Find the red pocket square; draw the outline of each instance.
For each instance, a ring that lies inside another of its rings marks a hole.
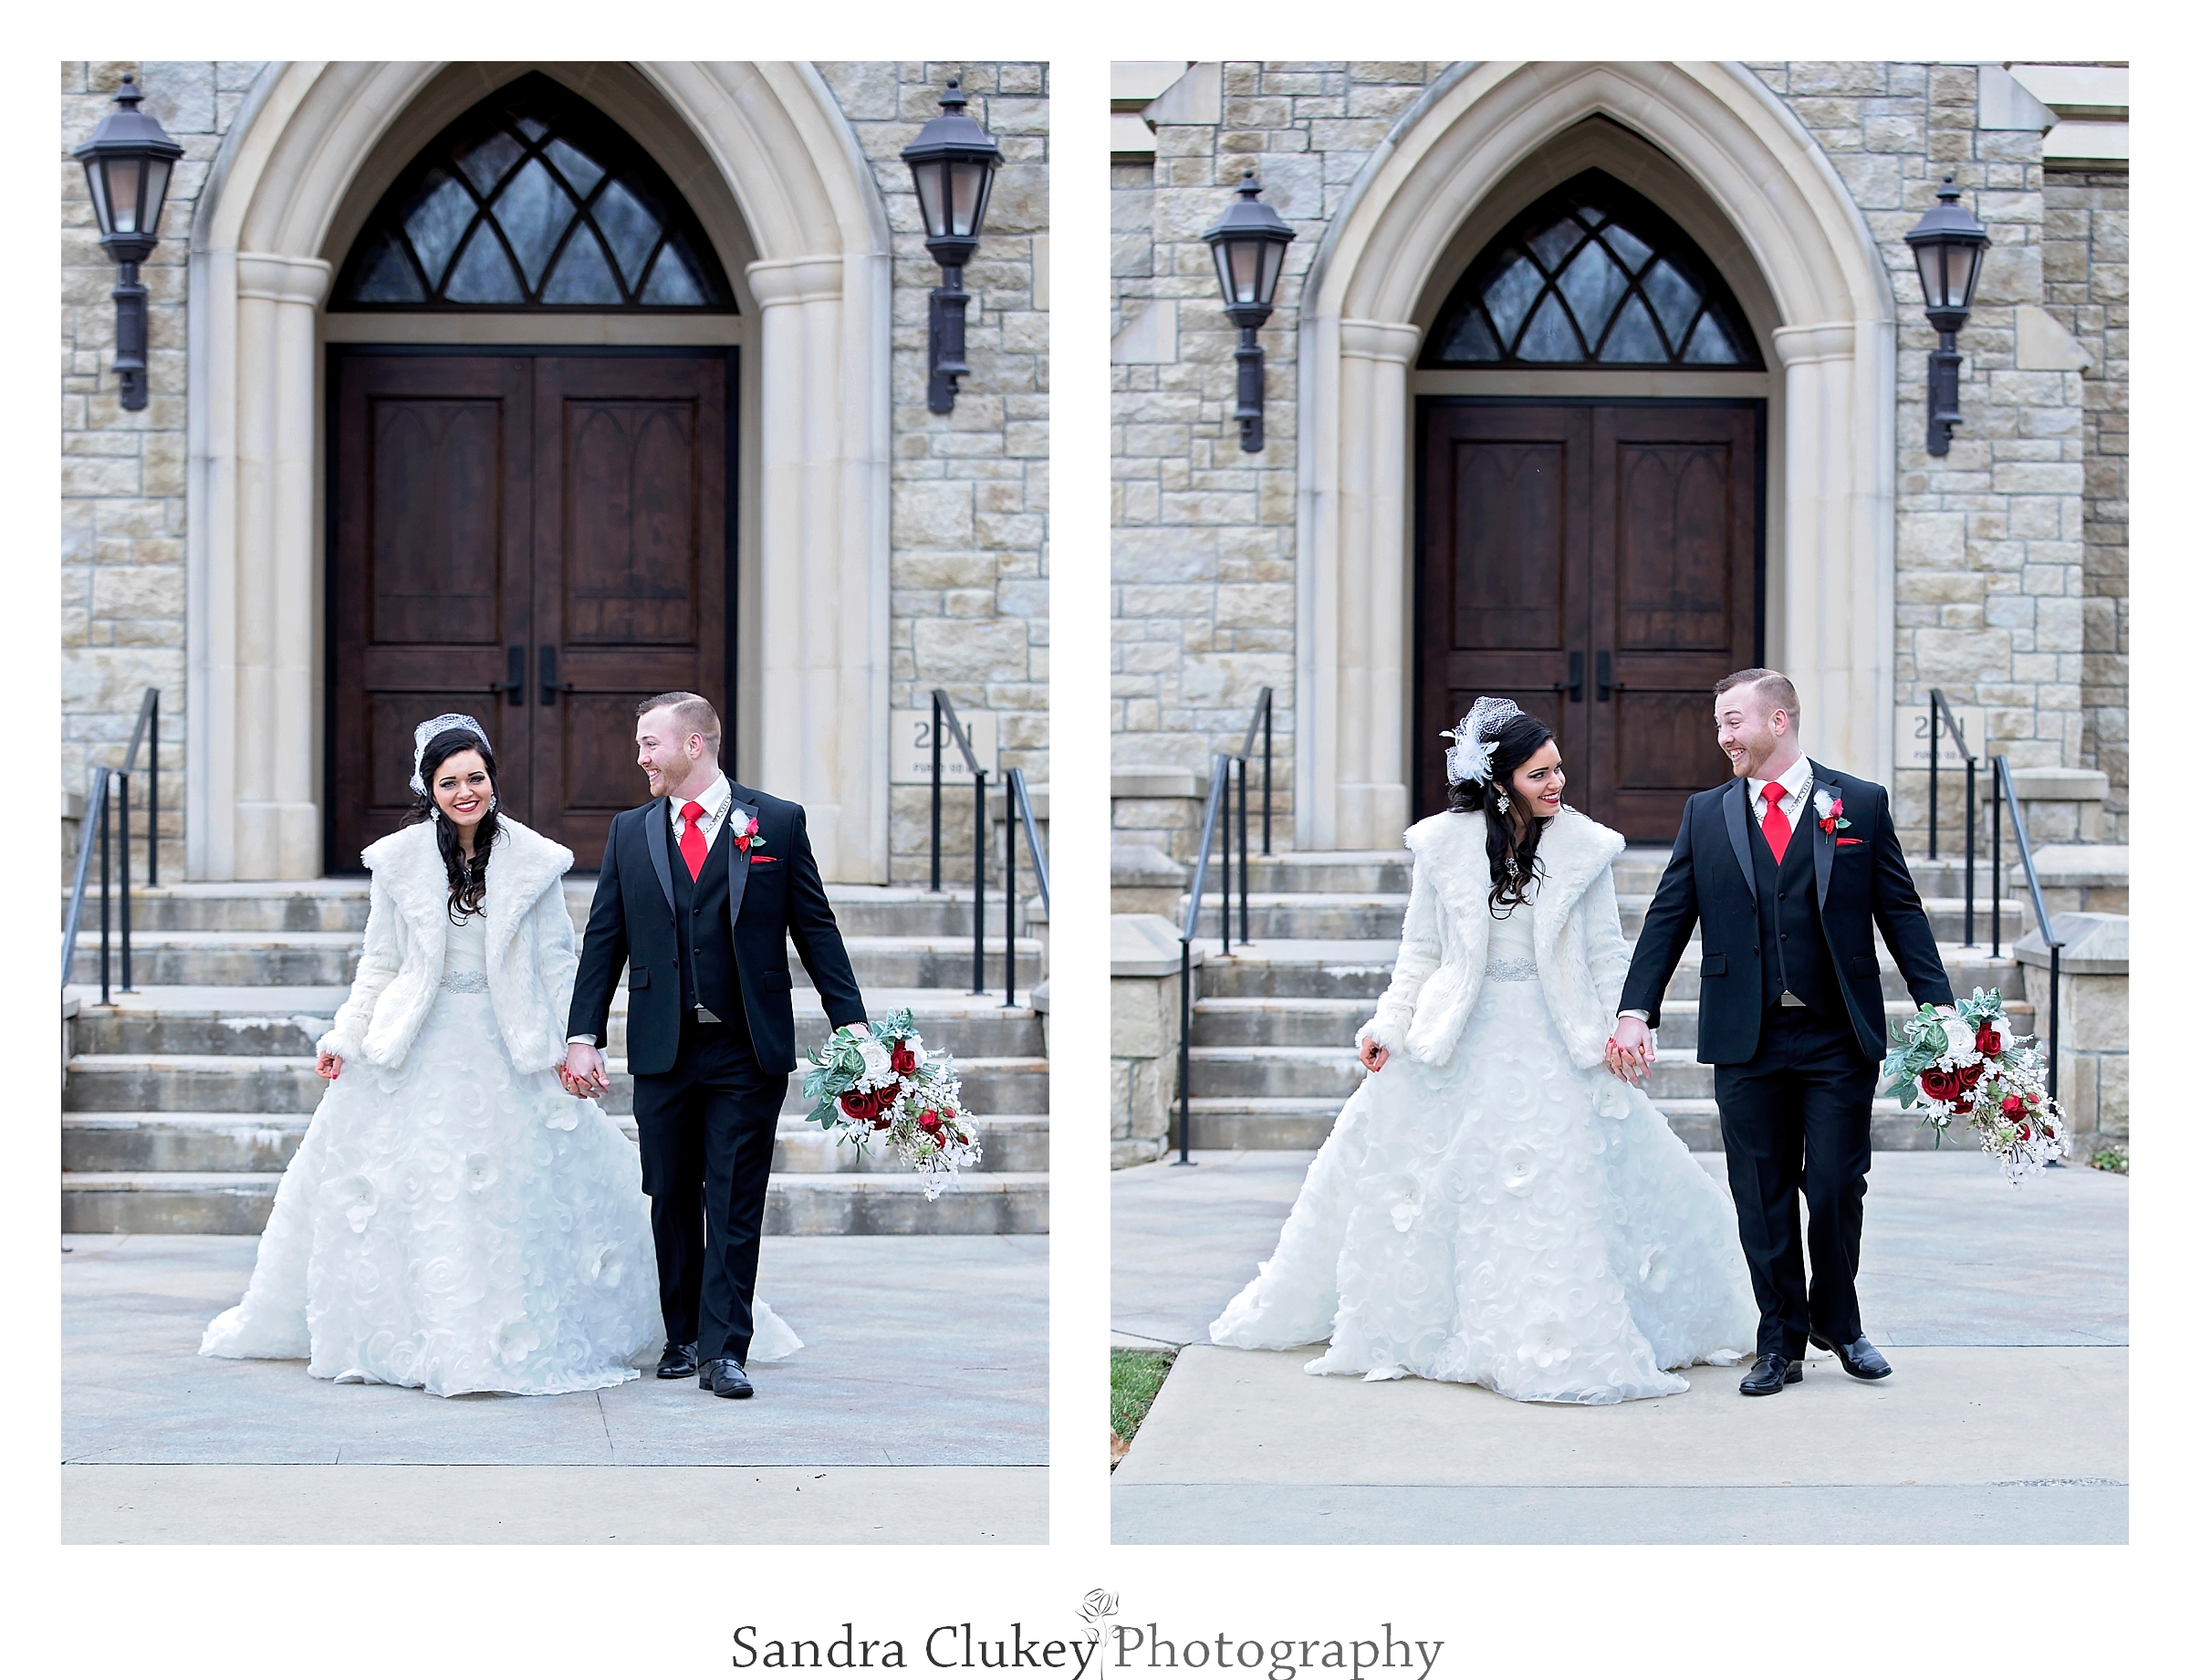
[[[775,857],[764,855],[751,855],[748,860],[750,864],[771,863],[780,861]]]
[[[1841,847],[1859,846],[1864,843],[1862,840],[1851,838],[1840,838],[1836,840],[1836,846]]]

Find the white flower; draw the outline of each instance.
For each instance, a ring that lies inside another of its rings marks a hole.
[[[741,811],[734,811],[729,827],[733,838],[738,838],[752,833],[756,826],[756,819],[753,814]]]
[[[1830,817],[1833,801],[1830,796],[1820,788],[1813,793],[1813,808],[1820,819]]]
[[[1947,1057],[1958,1059],[1971,1057],[1975,1051],[1975,1031],[1957,1013],[1942,1017],[1947,1041]]]
[[[377,1208],[378,1201],[377,1188],[370,1179],[361,1174],[351,1174],[338,1180],[327,1187],[336,1205],[342,1209],[353,1232],[361,1234]]]
[[[1667,1251],[1663,1247],[1654,1246],[1646,1249],[1640,1263],[1639,1280],[1653,1293],[1662,1293],[1666,1287],[1670,1275],[1667,1261]]]
[[[1528,1327],[1522,1332],[1520,1354],[1541,1368],[1549,1368],[1566,1361],[1573,1343],[1572,1334],[1567,1324],[1558,1318],[1549,1318]]]
[[[889,1047],[877,1038],[870,1038],[860,1041],[859,1048],[866,1078],[872,1080],[885,1080],[891,1071],[891,1052]]]
[[[1630,1111],[1628,1090],[1622,1081],[1606,1075],[1594,1083],[1591,1092],[1593,1109],[1599,1115],[1609,1118],[1624,1118]]]
[[[1507,1189],[1518,1192],[1527,1188],[1536,1175],[1538,1164],[1534,1152],[1524,1145],[1515,1144],[1501,1153],[1498,1164],[1501,1180]]]
[[[913,1032],[902,1040],[903,1047],[912,1052],[915,1069],[925,1067],[927,1060],[924,1050],[923,1042],[920,1034]]]
[[[505,1365],[522,1365],[531,1351],[540,1347],[539,1333],[526,1321],[519,1320],[506,1323],[497,1330],[495,1339],[498,1354]]]
[[[1403,1199],[1393,1204],[1391,1209],[1391,1217],[1396,1231],[1405,1234],[1419,1216],[1421,1209],[1419,1203],[1412,1199]]]

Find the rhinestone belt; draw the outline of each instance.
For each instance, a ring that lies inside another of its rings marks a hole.
[[[487,975],[479,971],[456,971],[444,974],[441,982],[441,988],[446,991],[469,994],[484,994],[489,991]]]
[[[1538,975],[1537,966],[1532,960],[1493,958],[1487,963],[1486,976],[1488,980],[1511,982],[1536,980]]]

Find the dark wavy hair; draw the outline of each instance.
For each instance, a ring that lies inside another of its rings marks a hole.
[[[1463,782],[1453,786],[1449,809],[1455,812],[1482,812],[1486,819],[1486,847],[1491,882],[1489,900],[1492,915],[1504,918],[1523,903],[1542,873],[1537,851],[1548,819],[1525,814],[1527,804],[1513,789],[1512,777],[1553,736],[1550,729],[1538,719],[1524,713],[1482,738],[1490,751],[1490,782]],[[1496,794],[1505,793],[1513,809],[1503,815],[1496,808]]]
[[[498,830],[498,818],[491,795],[498,784],[498,768],[489,744],[472,730],[457,727],[442,731],[427,742],[420,760],[419,774],[425,791],[414,795],[407,823],[432,822],[449,882],[449,914],[452,922],[484,912],[487,863]],[[473,857],[466,862],[453,823],[443,820],[431,792],[439,768],[450,757],[466,750],[480,754],[490,780],[490,805],[474,831]]]

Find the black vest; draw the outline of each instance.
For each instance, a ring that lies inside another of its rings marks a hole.
[[[1777,1007],[1781,991],[1790,991],[1820,1017],[1844,1020],[1846,1009],[1826,942],[1817,898],[1810,810],[1807,805],[1795,821],[1784,861],[1775,861],[1751,807],[1748,831],[1757,876],[1764,1004],[1768,1010]]]
[[[703,1003],[740,1038],[749,1042],[727,906],[730,843],[725,834],[711,848],[695,883],[677,846],[673,821],[671,825],[670,872],[677,910],[680,1007],[686,1016]]]

